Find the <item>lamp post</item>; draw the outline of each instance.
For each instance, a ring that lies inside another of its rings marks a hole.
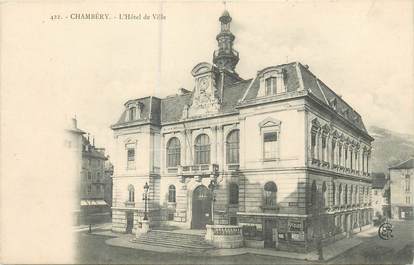
[[[208,186],[209,190],[210,188],[212,198],[211,207],[211,221],[213,225],[214,223],[214,209],[215,195],[214,191],[217,184],[217,181],[214,179],[213,178]]]
[[[148,219],[147,208],[147,204],[149,199],[148,196],[149,186],[147,182],[146,182],[144,186],[143,201],[144,199],[144,216],[143,220],[147,221]]]

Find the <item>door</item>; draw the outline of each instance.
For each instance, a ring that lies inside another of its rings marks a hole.
[[[206,225],[207,224],[211,223],[211,206],[212,200],[210,190],[204,186],[200,186],[195,189],[193,193],[192,212],[192,220],[191,229],[205,229]]]
[[[269,219],[265,219],[264,222],[264,231],[263,229],[264,237],[264,247],[267,248],[275,248],[275,240],[274,235],[277,239],[277,234],[275,235],[275,234],[277,230],[276,221],[274,220]]]
[[[127,223],[126,228],[126,233],[132,233],[133,226],[134,222],[134,216],[133,212],[127,212],[126,215],[126,219]]]

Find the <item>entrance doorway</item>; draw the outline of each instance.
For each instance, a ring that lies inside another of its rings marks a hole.
[[[134,221],[134,213],[132,212],[127,212],[126,215],[126,219],[127,223],[126,228],[126,233],[132,233]]]
[[[264,247],[267,248],[274,248],[276,247],[277,235],[277,224],[276,220],[266,219],[264,221]]]
[[[211,223],[211,206],[212,198],[210,190],[204,186],[200,186],[195,189],[193,193],[192,208],[192,218],[191,229],[205,229],[207,224]]]

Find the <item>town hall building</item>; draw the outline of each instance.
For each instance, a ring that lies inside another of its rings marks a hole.
[[[245,246],[303,252],[315,247],[317,240],[325,244],[359,232],[372,222],[370,161],[372,137],[368,134],[361,117],[354,109],[309,70],[309,66],[296,62],[271,66],[258,70],[256,75],[247,79],[238,75],[236,69],[240,56],[233,46],[235,38],[230,29],[231,17],[226,10],[220,17],[221,29],[217,37],[218,47],[213,54],[212,63],[204,62],[195,65],[191,73],[194,79],[194,86],[192,90],[180,89],[177,95],[160,98],[152,96],[130,100],[125,103],[123,112],[118,121],[111,126],[116,142],[116,154],[114,158],[113,198],[112,211],[113,231],[136,233],[145,212],[144,185],[148,184],[148,219],[152,228],[172,226],[188,229],[204,229],[214,226],[221,227],[213,232],[226,235],[226,226],[232,229],[239,226]]]

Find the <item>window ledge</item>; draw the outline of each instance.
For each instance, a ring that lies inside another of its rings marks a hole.
[[[275,162],[279,160],[278,158],[267,158],[262,160],[264,161],[262,162]]]

